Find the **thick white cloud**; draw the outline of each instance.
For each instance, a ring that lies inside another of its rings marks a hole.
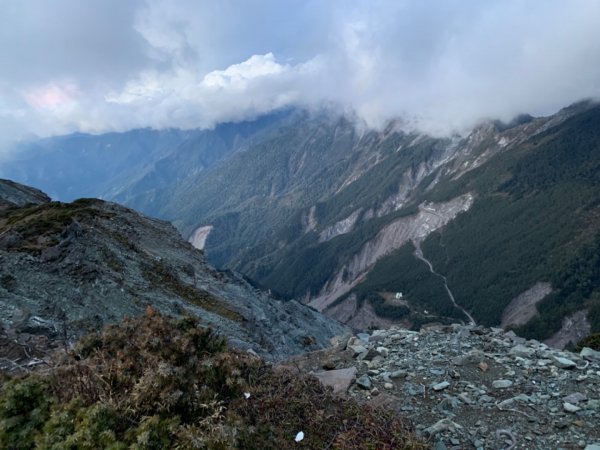
[[[144,127],[210,127],[219,122],[246,119],[288,105],[315,106],[334,103],[353,110],[370,124],[377,127],[390,118],[402,116],[422,130],[435,133],[463,130],[486,118],[508,119],[519,113],[548,114],[581,98],[600,97],[600,2],[593,0],[488,0],[442,0],[430,3],[418,0],[320,1],[316,0],[172,1],[163,0],[131,1],[26,0],[0,4],[0,46],[4,54],[0,62],[0,135],[6,139],[32,134],[47,135],[77,131],[99,132]]]
[[[242,120],[284,107],[297,104],[303,104],[304,100],[300,86],[305,80],[318,74],[313,63],[300,64],[294,66],[277,62],[273,54],[269,53],[265,55],[253,55],[248,60],[230,66],[223,70],[214,70],[202,76],[192,70],[180,68],[175,71],[164,73],[157,71],[150,71],[127,83],[122,91],[111,93],[105,97],[111,111],[121,111],[123,121],[131,114],[136,117],[132,126],[152,126],[157,128],[175,126],[186,128],[204,127],[212,127],[220,122]],[[129,127],[132,123],[132,119],[128,119]]]

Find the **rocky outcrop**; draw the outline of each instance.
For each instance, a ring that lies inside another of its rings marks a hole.
[[[144,216],[117,204],[98,200],[84,199],[68,204],[52,202],[7,209],[0,212],[0,325],[14,335],[36,336],[48,340],[72,341],[81,335],[127,316],[140,315],[148,305],[171,315],[194,314],[226,336],[234,346],[253,350],[269,359],[277,359],[311,349],[328,345],[331,337],[345,332],[345,327],[296,302],[279,301],[256,289],[241,277],[231,272],[219,272],[207,264],[202,253],[184,240],[170,223]]]
[[[600,415],[600,353],[589,349],[574,353],[557,350],[537,341],[527,341],[503,330],[468,326],[432,326],[417,332],[397,328],[361,333],[339,344],[336,348],[299,357],[287,364],[305,371],[313,371],[318,378],[338,391],[374,406],[386,406],[414,422],[419,433],[432,439],[432,449],[492,448],[505,449],[531,449],[582,448],[600,442],[600,430],[597,425]],[[353,382],[346,388],[349,373],[355,373]]]
[[[27,204],[39,204],[49,202],[50,198],[40,190],[8,180],[0,179],[0,210],[9,206],[23,206]]]

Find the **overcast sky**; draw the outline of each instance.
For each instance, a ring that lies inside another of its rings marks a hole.
[[[76,131],[97,132],[145,127],[210,127],[219,122],[246,119],[288,105],[312,106],[341,105],[376,127],[391,117],[402,116],[425,132],[440,133],[465,129],[486,118],[508,119],[519,113],[548,114],[584,97],[600,98],[600,0],[441,0],[437,1],[367,0],[215,0],[0,0],[0,133],[5,140],[32,135],[45,136]]]

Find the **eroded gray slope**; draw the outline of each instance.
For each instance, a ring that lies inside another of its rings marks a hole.
[[[242,278],[232,273],[219,272],[207,264],[202,253],[183,240],[171,224],[144,216],[116,204],[97,200],[82,200],[69,204],[54,202],[3,211],[0,220],[0,323],[18,333],[45,336],[51,339],[72,338],[128,315],[139,315],[148,305],[170,314],[194,313],[228,337],[233,344],[243,348],[251,348],[268,358],[276,359],[299,352],[328,345],[330,337],[346,332],[343,326],[296,302],[280,302],[255,289]]]
[[[330,278],[317,295],[313,297],[309,296],[309,304],[320,310],[324,310],[336,300],[343,296],[359,283],[378,260],[398,249],[410,241],[420,242],[432,232],[442,227],[460,213],[469,209],[473,202],[473,196],[469,193],[445,203],[422,205],[418,213],[410,216],[401,218],[383,227],[374,238],[366,242],[359,251]]]
[[[27,204],[41,204],[50,201],[50,198],[40,190],[8,180],[0,179],[0,200],[6,206],[12,205],[17,206],[23,206]]]

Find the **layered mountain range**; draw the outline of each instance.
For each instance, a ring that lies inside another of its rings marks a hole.
[[[384,130],[371,130],[357,120],[327,112],[286,111],[248,123],[222,125],[212,130],[170,133],[178,139],[167,140],[145,153],[117,143],[151,131],[135,131],[120,135],[86,136],[87,141],[104,143],[96,148],[98,157],[117,161],[101,184],[88,179],[85,192],[124,203],[147,214],[169,220],[218,267],[236,270],[285,299],[297,298],[332,317],[358,328],[380,327],[396,323],[415,328],[424,323],[461,321],[493,326],[511,327],[526,337],[549,340],[552,345],[564,346],[600,328],[600,107],[592,102],[580,102],[548,117],[519,116],[510,123],[486,121],[466,135],[440,138],[409,131],[401,121],[390,122]],[[74,184],[62,189],[59,180],[77,179],[61,159],[67,157],[77,167],[89,166],[90,156],[73,142],[81,136],[48,139],[43,145],[57,148],[42,165],[38,152],[20,151],[20,161],[4,163],[1,173],[43,188],[61,198]],[[61,168],[55,174],[41,169],[45,165]],[[136,164],[130,164],[126,155],[135,153]]]

